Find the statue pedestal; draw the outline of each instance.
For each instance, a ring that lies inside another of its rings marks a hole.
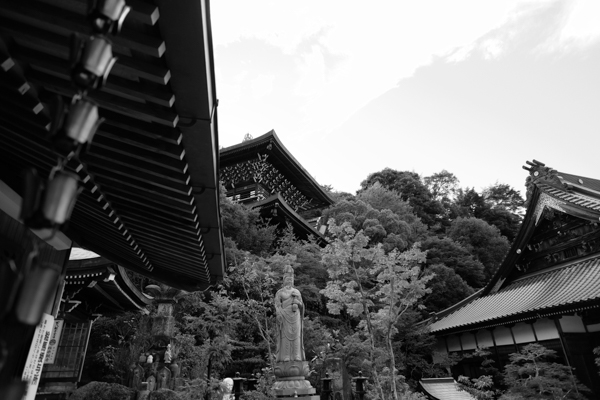
[[[283,400],[289,400],[301,398],[303,400],[318,400],[320,397],[316,395],[316,391],[309,382],[305,378],[309,372],[309,366],[307,361],[286,361],[286,362],[276,362],[274,373],[277,379],[273,386],[277,398]]]

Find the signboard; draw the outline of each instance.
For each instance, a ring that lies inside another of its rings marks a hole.
[[[54,319],[53,315],[44,314],[41,321],[35,329],[34,335],[23,372],[22,379],[28,382],[25,394],[22,400],[34,400],[36,395],[46,355],[46,351],[52,334]]]
[[[58,347],[64,323],[64,320],[56,320],[54,325],[48,346],[44,363],[47,364],[53,364],[55,361]]]

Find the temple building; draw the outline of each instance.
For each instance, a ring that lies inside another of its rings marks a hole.
[[[67,266],[62,297],[53,332],[53,338],[49,346],[41,375],[39,391],[49,397],[51,393],[69,392],[75,390],[82,377],[82,371],[85,360],[90,357],[88,350],[90,331],[95,320],[101,316],[113,316],[128,311],[135,311],[148,314],[146,307],[152,303],[152,298],[139,290],[129,278],[124,268],[92,252],[79,248],[73,248]]]
[[[259,209],[262,217],[270,220],[280,228],[285,228],[286,224],[291,224],[297,237],[305,239],[312,235],[320,244],[325,244],[322,228],[318,223],[321,210],[333,204],[334,200],[328,194],[291,154],[281,142],[274,130],[255,138],[247,137],[242,143],[222,149],[220,153],[220,169],[221,181],[225,186],[227,197],[233,200]]]
[[[224,273],[223,243],[219,206],[217,107],[209,0],[92,2],[32,0],[0,2],[0,399],[31,399],[40,383],[40,372],[55,319],[65,307],[72,316],[85,311],[85,301],[103,303],[99,310],[112,311],[143,306],[145,300],[126,282],[119,266],[182,290],[204,290],[220,280]],[[73,247],[91,249],[110,264],[70,266],[69,256]]]
[[[495,367],[501,370],[508,362],[508,357],[530,343],[538,343],[557,352],[559,362],[571,366],[581,382],[593,391],[596,398],[600,397],[600,384],[592,350],[600,344],[600,181],[554,170],[539,162],[528,162],[529,176],[527,180],[527,211],[520,230],[498,271],[486,287],[453,306],[432,316],[431,332],[438,338],[438,351],[463,355],[471,353],[477,347],[487,347],[491,352]],[[464,358],[453,370],[453,375],[481,376],[479,366],[474,359]]]

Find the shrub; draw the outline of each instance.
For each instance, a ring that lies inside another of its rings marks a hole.
[[[180,400],[180,398],[177,393],[169,389],[158,389],[158,390],[150,392],[150,393],[147,399],[150,400]]]
[[[69,400],[133,400],[135,397],[135,391],[132,389],[122,385],[114,383],[98,382],[91,382],[86,385],[76,390],[69,398]]]

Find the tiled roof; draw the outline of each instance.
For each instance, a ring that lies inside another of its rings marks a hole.
[[[600,192],[600,180],[590,178],[561,172],[556,173],[562,180],[575,185],[581,185],[592,190]]]
[[[512,317],[513,322],[525,313],[535,312],[541,316],[549,314],[557,307],[570,306],[574,308],[586,306],[586,302],[594,300],[600,300],[600,256],[596,255],[597,257],[561,266],[520,278],[493,294],[475,299],[456,311],[431,324],[431,331],[435,332],[478,324],[494,325],[494,320],[508,317]]]
[[[566,190],[553,187],[549,185],[542,184],[538,184],[541,190],[546,193],[551,195],[556,198],[570,203],[596,211],[600,211],[600,199],[594,197],[579,193],[566,191]]]
[[[437,400],[473,400],[474,398],[467,392],[458,390],[456,383],[453,378],[450,377],[446,378],[425,378],[420,381],[420,385],[427,394]]]

